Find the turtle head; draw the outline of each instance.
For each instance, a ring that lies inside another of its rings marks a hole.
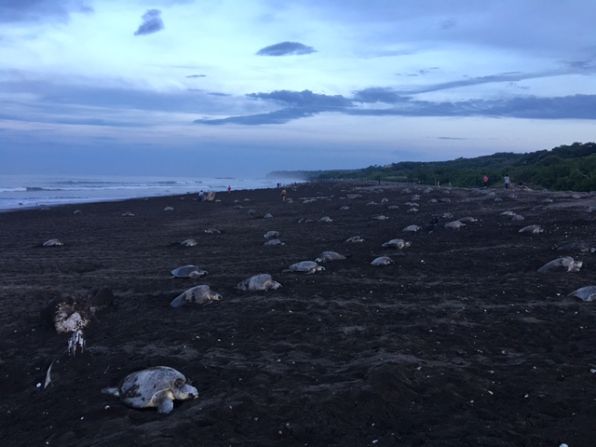
[[[579,272],[581,269],[583,265],[583,261],[575,261],[571,262],[568,268],[568,272]]]
[[[175,380],[173,386],[172,391],[174,395],[175,399],[180,400],[197,399],[199,395],[198,389],[194,387],[181,378]]]

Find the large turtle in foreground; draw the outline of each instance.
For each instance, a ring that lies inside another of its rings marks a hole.
[[[187,382],[186,377],[178,371],[170,367],[164,366],[157,366],[131,373],[125,377],[117,387],[109,387],[102,389],[102,393],[118,397],[128,406],[139,409],[148,408],[157,408],[158,412],[164,414],[170,413],[174,406],[174,400],[185,400],[198,398],[198,390]]]

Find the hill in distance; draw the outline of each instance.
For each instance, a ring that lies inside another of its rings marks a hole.
[[[496,153],[492,155],[435,162],[400,162],[382,166],[370,166],[366,168],[353,170],[304,171],[280,171],[270,174],[290,178],[300,178],[310,180],[373,180],[410,182],[426,184],[450,184],[454,186],[473,187],[481,186],[484,174],[489,177],[491,185],[502,184],[503,176],[509,175],[513,183],[556,190],[596,191],[596,143],[588,142],[560,146],[552,149],[526,153]]]

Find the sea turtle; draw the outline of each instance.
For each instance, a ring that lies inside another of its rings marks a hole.
[[[302,262],[295,263],[289,266],[289,268],[287,271],[304,273],[309,274],[313,274],[325,270],[324,266],[320,266],[317,262],[311,261],[300,261]]]
[[[276,239],[270,239],[266,241],[263,245],[266,246],[281,246],[286,245],[285,242],[284,242],[279,239],[275,238]]]
[[[222,296],[219,294],[212,291],[208,285],[199,285],[188,289],[179,295],[170,302],[170,307],[177,308],[189,303],[204,304],[221,300]]]
[[[268,219],[273,218],[273,215],[270,213],[266,213],[263,217],[264,219]]]
[[[167,207],[164,207],[163,211],[166,212],[170,212],[174,211],[174,207],[170,206],[165,206]]]
[[[352,236],[345,240],[346,243],[362,243],[366,240],[360,236]]]
[[[474,223],[478,222],[478,219],[470,216],[466,216],[468,217],[465,217],[458,219],[460,222],[467,223]]]
[[[583,301],[587,302],[596,301],[596,286],[586,286],[573,291],[569,296],[574,296]]]
[[[370,264],[374,266],[386,266],[394,263],[394,261],[389,257],[385,256],[381,256],[374,259],[373,260]]]
[[[458,230],[466,226],[465,224],[458,220],[453,221],[443,224],[446,229],[451,229]]]
[[[258,291],[275,290],[283,286],[278,282],[273,280],[271,274],[257,274],[246,279],[237,284],[236,288],[243,291]]]
[[[542,273],[546,273],[556,271],[579,272],[583,264],[583,261],[575,261],[573,257],[567,256],[565,257],[557,258],[547,263],[537,270],[538,272]]]
[[[44,247],[52,247],[63,246],[64,244],[58,239],[57,239],[53,238],[55,239],[50,239],[46,241],[41,245]]]
[[[179,242],[179,245],[183,247],[193,247],[197,245],[197,241],[195,239],[191,238],[187,239],[186,239]]]
[[[387,248],[395,248],[400,249],[407,248],[411,246],[411,242],[406,241],[402,239],[392,239],[382,244],[382,247]]]
[[[421,227],[417,225],[413,224],[414,225],[410,225],[402,229],[404,230],[401,231],[408,232],[416,232],[422,229],[421,228]]]
[[[343,260],[347,259],[346,256],[334,251],[324,251],[314,260],[318,263],[323,263],[331,261]]]
[[[184,265],[174,269],[170,272],[174,278],[198,278],[204,276],[208,274],[208,272],[195,265]]]
[[[326,223],[332,223],[333,221],[333,219],[328,216],[324,216],[319,219],[319,222]]]
[[[532,224],[534,225],[529,225],[520,229],[518,232],[521,233],[527,233],[538,234],[544,232],[544,230],[540,225]]]
[[[268,231],[262,236],[266,239],[271,239],[278,238],[280,237],[280,233],[279,231],[275,231],[271,230],[273,231]]]
[[[158,412],[164,414],[170,413],[173,409],[175,400],[185,400],[198,398],[198,390],[189,383],[184,375],[171,367],[161,366],[156,366],[131,373],[126,376],[117,387],[109,387],[102,389],[102,393],[118,397],[128,406],[139,409],[146,408],[157,408]]]

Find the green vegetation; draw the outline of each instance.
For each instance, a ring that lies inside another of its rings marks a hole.
[[[371,166],[363,169],[353,170],[315,171],[301,174],[312,180],[351,179],[413,182],[427,184],[451,184],[455,186],[473,187],[482,185],[482,175],[488,175],[491,185],[502,185],[503,175],[509,175],[513,183],[542,187],[555,190],[596,191],[596,143],[574,143],[552,149],[523,154],[509,153],[497,153],[492,155],[473,158],[463,158],[441,162],[401,162],[383,166]]]

